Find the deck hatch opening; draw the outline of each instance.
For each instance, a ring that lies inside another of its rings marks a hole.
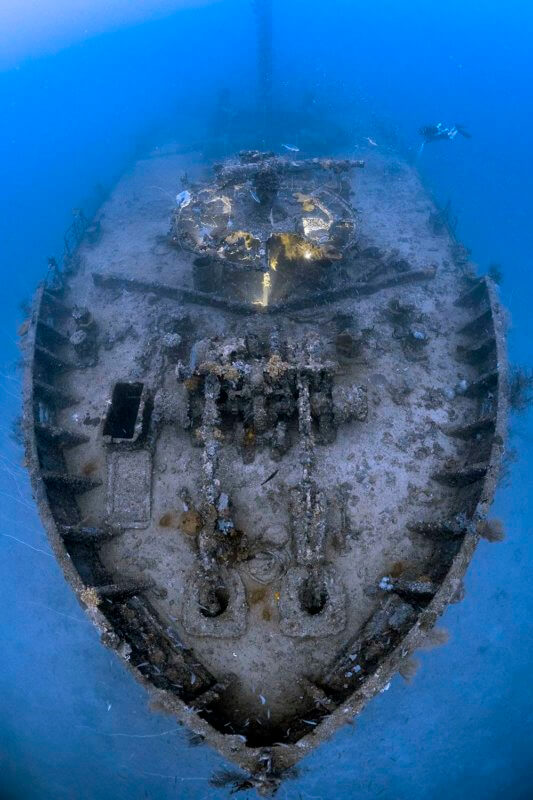
[[[143,388],[143,383],[130,383],[122,382],[115,384],[113,391],[111,405],[108,412],[104,426],[103,435],[123,439],[134,439],[135,428],[140,405]]]
[[[314,616],[322,612],[328,601],[328,593],[325,585],[323,581],[318,580],[313,576],[309,576],[304,582],[301,589],[300,600],[302,607],[309,615]]]
[[[200,602],[200,611],[204,617],[215,618],[221,615],[226,611],[229,604],[229,594],[226,588],[222,583],[215,586],[209,586],[201,593]]]

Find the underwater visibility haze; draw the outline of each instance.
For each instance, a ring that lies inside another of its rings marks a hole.
[[[0,125],[2,290],[0,530],[1,565],[0,794],[1,800],[153,800],[222,798],[238,787],[245,798],[268,792],[272,757],[290,767],[300,746],[306,755],[276,788],[279,798],[530,800],[533,796],[531,679],[533,618],[530,469],[533,462],[532,391],[533,213],[532,4],[488,2],[240,0],[70,3],[1,3]],[[438,554],[454,570],[466,527],[457,513],[476,480],[486,480],[474,513],[492,497],[491,471],[503,445],[505,326],[512,388],[507,440],[490,519],[464,578],[464,593],[441,572],[424,573],[433,545],[426,521],[408,538],[393,534],[408,510],[395,503],[395,478],[378,465],[391,453],[397,476],[405,469],[410,501],[426,513],[451,506],[456,520]],[[166,583],[203,599],[202,615],[184,603],[175,621],[194,644],[194,653],[153,621],[175,611],[166,589],[97,579],[91,547],[78,539],[103,534],[102,564]],[[416,639],[416,658],[368,690],[368,704],[351,700],[358,683],[388,669],[391,643],[408,642],[405,624],[424,618],[442,581],[440,634]],[[238,565],[258,631],[280,622],[283,634],[238,644],[244,607]],[[468,366],[447,363],[446,352],[479,312],[488,337],[458,348]],[[67,414],[84,436],[60,433],[46,406],[71,392],[81,399]],[[395,420],[426,380],[428,362],[435,388],[406,419],[413,437],[399,435]],[[59,332],[68,299],[102,300],[89,316],[75,308],[76,331]],[[416,488],[410,457],[422,468],[439,458],[439,488]],[[261,550],[240,529],[247,518],[259,529],[269,508],[270,546]],[[41,446],[61,438],[76,479],[59,475],[55,452]],[[298,596],[309,613],[303,624],[289,601],[301,571],[312,576]],[[78,359],[75,371],[54,389],[63,345]],[[454,460],[468,437],[478,444],[480,457],[461,470]],[[38,322],[31,305],[36,286],[48,276],[48,302]],[[257,747],[260,779],[247,783],[251,768],[236,739]],[[320,519],[338,511],[334,541],[322,545]],[[50,516],[27,471],[47,483],[54,520]],[[217,473],[221,441],[233,449],[231,471]],[[41,521],[61,529],[69,553],[63,557]],[[159,690],[151,698],[113,649]],[[173,403],[169,375],[188,403],[187,421]],[[373,454],[369,431],[377,417],[387,433]],[[380,626],[371,615],[378,606],[403,622]],[[317,746],[302,746],[299,726],[317,729]],[[151,495],[159,527],[146,548]],[[34,348],[45,367],[28,369],[28,331]],[[174,564],[158,543],[178,536]],[[216,542],[205,535],[207,507],[214,511]],[[344,705],[352,710],[348,724],[327,723]],[[168,665],[173,644],[188,668],[185,694],[181,661]],[[28,395],[46,398],[28,422]],[[240,671],[244,690],[233,690],[226,673]],[[297,484],[285,518],[285,480]],[[35,463],[27,433],[43,437]],[[476,406],[482,422],[475,430],[464,421]],[[316,527],[298,525],[306,502]],[[89,491],[69,506],[60,492]],[[305,668],[323,672],[324,680],[306,683]],[[97,525],[91,515],[106,504],[106,525]],[[197,574],[191,540],[196,535],[202,567]],[[290,516],[293,556],[282,539]],[[218,730],[208,747],[202,719]],[[109,455],[106,477],[98,473],[103,448]],[[231,628],[216,627],[229,605]],[[345,554],[364,552],[354,571]],[[419,430],[430,425],[435,444],[429,445]],[[84,612],[61,567],[99,627]],[[188,730],[173,714],[195,716]],[[175,690],[186,711],[165,700]],[[342,639],[344,624],[363,636]],[[459,414],[440,416],[458,398]],[[372,589],[366,571],[382,569]],[[225,675],[215,683],[203,663]],[[165,505],[165,491],[175,492],[175,506]],[[417,567],[416,579],[403,564],[406,557]],[[169,432],[181,426],[176,451]],[[226,726],[235,740],[222,746]],[[330,654],[327,636],[340,636]]]

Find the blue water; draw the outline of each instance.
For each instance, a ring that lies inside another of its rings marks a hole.
[[[149,144],[171,138],[197,142],[221,82],[231,87],[235,104],[254,105],[254,22],[250,1],[227,0],[179,9],[180,3],[135,3],[137,24],[119,25],[109,0],[109,31],[104,16],[96,35],[76,30],[76,17],[54,48],[34,37],[6,62],[0,76],[0,159],[1,323],[0,616],[2,655],[0,669],[0,796],[2,800],[128,800],[224,797],[206,783],[221,759],[206,748],[190,748],[173,719],[149,711],[146,695],[111,653],[102,647],[55,564],[31,498],[20,447],[12,440],[11,425],[19,413],[20,374],[16,338],[20,301],[29,298],[46,265],[47,256],[62,252],[62,235],[76,206],[94,210],[99,197]],[[331,119],[352,130],[355,154],[362,129],[380,143],[381,119],[396,129],[406,153],[415,156],[418,126],[436,121],[463,122],[474,138],[426,147],[418,164],[426,185],[442,203],[450,199],[459,220],[458,232],[483,270],[493,261],[503,265],[502,297],[511,312],[510,353],[513,362],[532,366],[533,243],[532,58],[533,9],[528,2],[371,2],[274,0],[276,102],[300,106],[302,93],[310,87]],[[395,677],[389,690],[373,701],[358,720],[304,762],[301,777],[281,787],[280,798],[382,800],[526,800],[533,798],[531,686],[533,615],[530,473],[533,465],[533,416],[525,414],[511,420],[511,445],[519,452],[495,500],[494,515],[503,518],[508,538],[500,545],[481,544],[466,579],[467,599],[447,611],[442,623],[452,634],[448,646],[421,655],[422,667],[410,686]],[[51,16],[60,29],[64,10],[51,0],[32,11],[32,25]],[[15,36],[7,21],[2,33]]]

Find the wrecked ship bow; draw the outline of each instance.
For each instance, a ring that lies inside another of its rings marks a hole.
[[[429,231],[432,206],[411,169],[404,165],[400,185],[389,191],[391,165],[376,157],[370,168],[359,161],[319,159],[297,161],[252,151],[216,167],[212,182],[186,183],[163,243],[156,208],[151,222],[141,202],[137,218],[125,201],[132,186],[118,187],[99,226],[83,232],[66,269],[38,288],[25,337],[24,428],[33,492],[55,553],[67,578],[103,636],[165,710],[246,772],[242,785],[268,794],[301,758],[355,716],[424,643],[445,607],[461,598],[462,579],[487,520],[505,444],[507,389],[504,316],[491,279],[474,277],[454,240]],[[141,195],[152,179],[145,164],[132,180]],[[352,204],[357,169],[357,215]],[[169,175],[177,168],[176,159],[168,158]]]

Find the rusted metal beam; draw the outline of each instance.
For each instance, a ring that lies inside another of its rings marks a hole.
[[[482,362],[495,352],[496,348],[496,341],[494,337],[490,336],[481,343],[473,347],[458,345],[456,351],[458,360],[462,362],[473,364],[477,364]]]
[[[39,437],[66,449],[80,445],[89,441],[89,437],[85,435],[76,433],[65,429],[45,424],[37,423],[35,427],[36,432]]]
[[[263,306],[235,302],[216,295],[183,287],[174,287],[159,283],[142,281],[122,276],[93,273],[93,280],[96,286],[112,289],[116,288],[143,294],[152,294],[174,300],[215,307],[233,313],[246,315],[263,314],[277,314],[316,306],[348,298],[355,298],[371,295],[385,289],[407,284],[434,279],[436,272],[434,267],[425,269],[412,270],[394,275],[379,281],[353,284],[305,296],[301,296],[285,302]]]
[[[484,479],[487,473],[487,466],[478,464],[474,464],[469,466],[453,470],[437,472],[432,475],[432,478],[442,484],[454,487],[463,487],[475,483]]]
[[[448,436],[465,440],[476,438],[478,435],[488,433],[493,434],[495,430],[495,418],[487,416],[479,418],[479,419],[469,424],[460,426],[447,426],[442,429],[444,433]]]
[[[105,525],[100,527],[96,527],[73,525],[58,526],[58,530],[63,539],[65,540],[87,544],[100,544],[122,534],[124,529]]]
[[[60,389],[47,383],[41,381],[35,380],[33,384],[34,391],[37,396],[52,403],[57,407],[64,408],[78,404],[78,400]]]
[[[51,471],[46,471],[42,473],[43,479],[47,485],[51,485],[60,488],[62,488],[74,494],[81,494],[96,488],[101,485],[100,481],[93,480],[84,476],[76,475],[70,475],[66,473]]]

